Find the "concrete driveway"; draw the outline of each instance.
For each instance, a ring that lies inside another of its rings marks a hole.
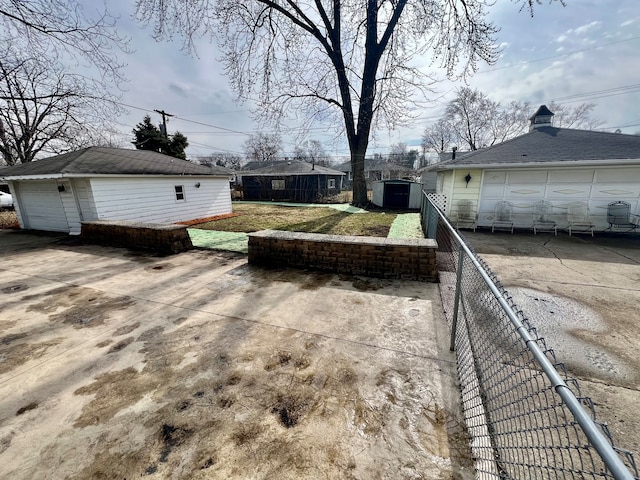
[[[488,264],[514,298],[519,307],[526,313],[556,353],[558,360],[565,363],[570,374],[579,380],[583,394],[594,399],[598,419],[608,424],[617,445],[633,452],[640,461],[640,418],[636,411],[640,402],[640,291],[640,235],[598,234],[594,237],[520,233],[516,234],[464,231],[464,235],[472,247]]]
[[[468,441],[458,402],[454,358],[447,349],[448,341],[437,285],[406,281],[387,281],[290,270],[263,270],[249,266],[244,255],[197,250],[167,257],[81,244],[71,237],[0,230],[0,479],[123,478],[291,478],[473,478]]]

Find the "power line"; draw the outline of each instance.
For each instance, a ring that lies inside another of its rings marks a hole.
[[[518,67],[547,60],[559,58],[570,55],[609,46],[627,42],[635,40],[640,39],[640,36],[635,36],[627,39],[603,44],[599,44],[591,47],[586,47],[582,49],[575,50],[555,55],[532,60],[521,62],[516,64],[493,68],[488,70],[478,71],[477,74],[493,72],[502,70],[512,68]]]

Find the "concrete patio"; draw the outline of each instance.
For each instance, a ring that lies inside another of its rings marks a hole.
[[[251,267],[240,254],[196,250],[168,257],[80,244],[72,237],[0,230],[0,312],[0,478],[22,479],[95,478],[338,478],[473,478],[473,468],[458,399],[454,355],[447,350],[448,335],[436,284],[372,279],[283,269],[267,270]]]

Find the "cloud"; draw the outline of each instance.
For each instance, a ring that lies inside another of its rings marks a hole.
[[[602,24],[602,22],[600,21],[594,21],[576,28],[573,30],[576,34],[580,35],[584,35],[595,29],[599,28]]]

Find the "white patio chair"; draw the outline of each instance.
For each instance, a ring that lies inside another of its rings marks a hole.
[[[594,224],[589,220],[588,207],[587,202],[576,202],[568,205],[567,217],[568,225],[568,232],[570,236],[574,233],[591,233],[592,238],[594,235]]]
[[[536,201],[533,206],[533,223],[532,227],[535,235],[539,231],[553,231],[555,236],[557,233],[557,223],[553,218],[553,207],[550,202],[543,200]]]
[[[507,201],[501,201],[496,204],[495,214],[495,218],[492,224],[492,232],[494,232],[496,228],[501,229],[509,230],[513,234],[514,223],[513,218],[513,206],[511,202]]]
[[[477,218],[475,206],[475,202],[471,200],[460,200],[457,204],[457,212],[456,229],[463,228],[467,228],[472,229],[475,233],[477,226]]]

